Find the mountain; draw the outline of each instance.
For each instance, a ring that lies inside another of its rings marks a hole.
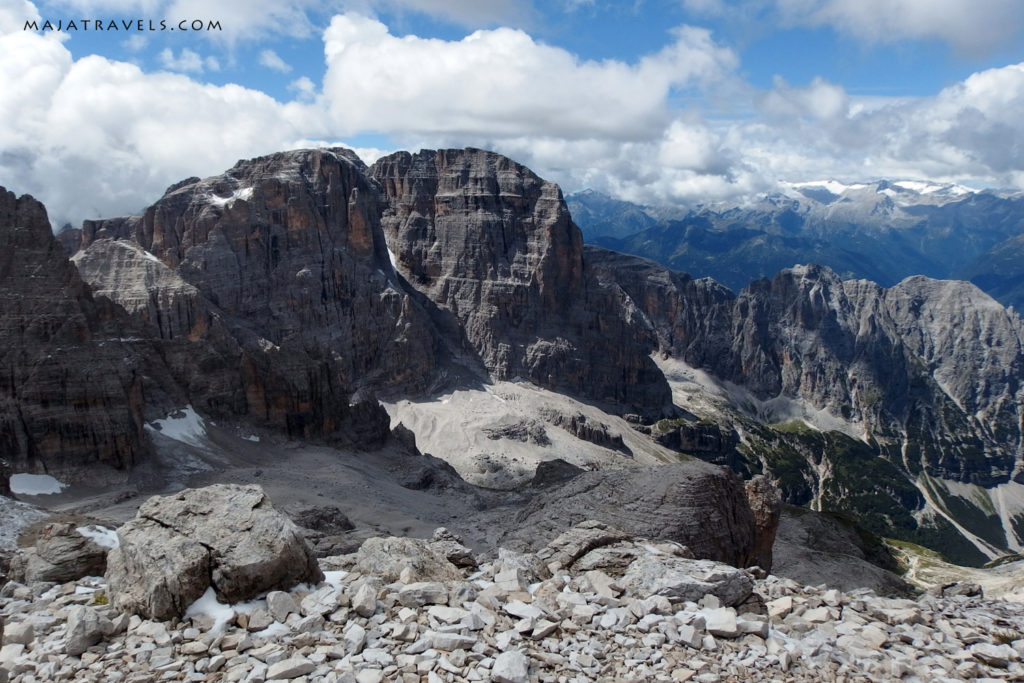
[[[8,210],[0,234],[18,236],[26,223],[33,225],[31,241],[13,241],[2,292],[21,307],[0,309],[0,329],[21,333],[27,311],[52,327],[75,325],[76,334],[53,341],[41,333],[9,337],[7,366],[40,367],[55,350],[68,355],[63,384],[50,382],[29,402],[38,373],[10,375],[4,433],[21,435],[19,412],[63,411],[76,434],[79,406],[105,405],[137,435],[129,455],[104,458],[124,468],[180,437],[174,453],[195,451],[183,426],[261,430],[297,441],[373,449],[394,440],[443,458],[470,482],[508,488],[528,484],[540,462],[562,459],[579,469],[614,469],[698,457],[750,477],[761,472],[778,482],[788,502],[848,515],[874,532],[935,547],[958,561],[977,563],[1024,548],[1024,328],[1019,318],[971,284],[914,276],[885,287],[820,266],[789,267],[736,293],[710,278],[696,278],[640,258],[585,245],[558,187],[505,157],[478,149],[399,152],[366,167],[350,150],[294,150],[241,162],[221,175],[178,182],[141,215],[85,222],[71,262],[45,226],[41,207]],[[16,467],[47,471],[96,460],[95,452],[62,451],[46,432],[28,430],[24,453]],[[119,341],[97,387],[81,374],[103,366],[87,360],[104,325],[117,328],[137,359]],[[51,288],[42,298],[26,298],[43,271]],[[441,475],[424,470],[412,486],[435,485]],[[914,213],[885,193],[900,221]],[[915,229],[893,219],[883,234]],[[46,447],[63,460],[31,459]]]
[[[1002,242],[975,258],[972,262],[956,273],[957,278],[969,280],[986,291],[999,301],[1018,310],[1024,309],[1024,233]]]
[[[625,306],[637,309],[639,326],[655,337],[677,403],[691,415],[657,423],[651,433],[662,442],[749,474],[772,472],[789,501],[847,513],[881,534],[900,533],[974,563],[1021,545],[1024,511],[1017,501],[1024,489],[1020,470],[1024,400],[1024,323],[970,283],[913,277],[887,289],[865,280],[844,280],[822,266],[798,266],[757,282],[736,295],[709,280],[695,280],[640,259],[588,246],[589,259],[608,278],[618,281]]]
[[[575,221],[580,227],[584,241],[590,242],[599,237],[624,238],[656,226],[658,221],[647,213],[639,206],[630,202],[622,201],[591,190],[585,190],[566,197],[566,204]]]
[[[624,204],[590,191],[569,196],[570,203],[578,208],[580,225],[592,243],[649,258],[677,270],[714,278],[736,291],[756,280],[798,263],[816,263],[828,266],[845,278],[866,278],[888,287],[914,274],[940,278],[967,277],[997,297],[1003,297],[998,286],[989,290],[991,261],[983,256],[989,250],[1024,233],[1024,196],[912,181],[886,181],[846,185],[831,181],[786,185],[783,191],[741,204],[722,203],[699,207],[677,218],[659,218],[660,210]],[[639,210],[658,224],[626,235],[622,234],[639,222],[634,218],[619,222],[617,216],[630,216]],[[1012,277],[1013,269],[1001,271]]]
[[[127,469],[141,459],[147,450],[144,422],[155,417],[147,407],[169,407],[182,398],[166,381],[166,371],[154,349],[121,308],[101,297],[95,297],[52,234],[45,208],[30,196],[18,197],[0,187],[0,409],[0,450],[13,471],[85,470],[98,464]]]

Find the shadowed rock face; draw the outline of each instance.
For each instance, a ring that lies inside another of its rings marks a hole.
[[[369,171],[382,188],[387,204],[381,222],[399,269],[409,282],[456,319],[494,379],[526,378],[538,385],[629,408],[630,412],[657,415],[670,403],[668,386],[647,356],[651,346],[634,334],[610,290],[586,268],[580,232],[572,222],[558,187],[501,155],[473,149],[397,153],[376,162]]]
[[[596,520],[620,529],[627,534],[674,541],[687,546],[697,558],[710,559],[742,567],[761,562],[771,563],[770,551],[765,558],[758,534],[774,536],[778,516],[755,519],[741,481],[732,472],[698,461],[623,470],[585,472],[562,484],[548,487],[537,493],[516,517],[510,530],[502,540],[502,545],[533,550],[554,538],[564,529],[587,520]]]
[[[143,429],[146,399],[160,400],[153,378],[161,377],[161,366],[146,342],[140,341],[126,314],[107,300],[94,298],[52,233],[44,207],[30,196],[18,197],[0,187],[0,411],[0,449],[16,471],[56,471],[97,463],[120,467],[130,466],[145,449]]]

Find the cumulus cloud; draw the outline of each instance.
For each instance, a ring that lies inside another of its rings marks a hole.
[[[805,89],[795,89],[783,83],[760,100],[767,117],[731,123],[725,141],[736,150],[743,149],[745,162],[756,165],[766,177],[790,180],[804,180],[822,176],[853,180],[881,177],[913,177],[972,182],[979,184],[1021,187],[1022,165],[1019,151],[1024,145],[1024,125],[1017,113],[1024,107],[1024,63],[982,71],[929,97],[895,98],[887,102],[878,98],[864,104],[835,86],[817,80]]]
[[[282,105],[263,93],[233,85],[218,87],[200,84],[183,75],[165,73],[146,74],[133,65],[92,56],[74,61],[62,43],[53,37],[22,32],[0,36],[0,122],[0,183],[18,193],[31,193],[46,203],[54,221],[61,222],[116,215],[139,210],[155,200],[169,184],[187,176],[217,174],[239,159],[293,147],[299,138],[323,134],[321,119],[299,104]]]
[[[771,190],[777,180],[901,178],[914,177],[1024,187],[1020,150],[1024,147],[1024,64],[982,71],[927,98],[860,98],[821,78],[800,85],[778,80],[770,90],[760,93],[738,80],[736,56],[698,28],[678,27],[667,46],[633,62],[587,61],[512,28],[476,31],[460,41],[396,36],[376,19],[351,14],[335,17],[323,35],[326,63],[322,90],[306,75],[291,82],[296,101],[285,104],[253,89],[202,84],[182,73],[146,73],[139,67],[95,56],[74,60],[58,36],[15,30],[0,37],[0,183],[17,192],[30,192],[46,202],[58,223],[137,211],[154,201],[168,185],[186,176],[217,174],[241,158],[361,135],[369,162],[393,142],[395,148],[479,146],[505,153],[570,191],[590,187],[642,203],[704,202]],[[744,105],[709,116],[678,103],[707,101],[723,93],[746,93]],[[166,55],[171,68],[199,73],[212,67],[199,54],[186,49]]]
[[[613,60],[585,61],[562,49],[538,42],[523,31],[505,28],[477,31],[458,41],[393,36],[382,22],[359,15],[336,15],[324,35],[327,64],[324,89],[333,119],[344,134],[370,129],[380,132],[480,134],[502,136],[533,134],[573,138],[601,136],[624,140],[649,137],[662,129],[670,119],[665,101],[672,90],[727,77],[738,62],[733,52],[715,44],[707,30],[685,26],[673,30],[674,42],[660,51],[631,64]]]
[[[0,5],[0,34],[17,31],[22,29],[26,21],[40,21],[41,17],[33,4],[27,0],[11,0]]]

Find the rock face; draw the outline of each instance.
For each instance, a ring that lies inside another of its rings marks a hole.
[[[359,423],[385,420],[380,411],[349,409],[365,393],[391,389],[422,390],[434,380],[438,339],[416,296],[405,290],[391,268],[379,220],[378,195],[361,162],[348,150],[305,150],[242,162],[221,176],[179,182],[141,216],[84,223],[82,243],[86,250],[75,258],[86,279],[98,290],[108,291],[164,341],[175,370],[188,386],[191,402],[201,413],[251,416],[281,428],[296,437],[326,437],[352,442],[348,434]]]
[[[162,393],[174,389],[160,387],[161,361],[134,329],[124,312],[104,299],[94,297],[54,237],[43,205],[28,196],[18,198],[0,187],[0,367],[6,368],[0,375],[0,449],[16,471],[59,471],[100,463],[117,467],[129,467],[147,450],[143,428],[146,402],[160,403]]]
[[[745,483],[746,497],[754,517],[756,531],[755,536],[755,546],[751,553],[754,563],[765,569],[770,569],[773,565],[773,549],[782,511],[781,491],[764,476],[758,475]]]
[[[572,222],[557,184],[542,180],[526,168],[500,155],[475,149],[397,153],[377,161],[369,171],[382,188],[387,204],[381,222],[401,274],[456,320],[493,378],[503,380],[521,377],[548,388],[632,408],[631,412],[659,415],[669,403],[668,386],[647,357],[651,348],[635,338],[619,308],[611,305],[611,293],[586,269],[580,232]]]
[[[778,538],[774,548],[774,573],[801,583],[825,584],[843,590],[869,588],[882,595],[906,595],[912,592],[912,587],[897,573],[899,568],[878,537],[867,534],[848,521],[799,508],[787,507],[781,517],[778,529]]]
[[[187,607],[212,586],[221,602],[238,602],[272,589],[287,589],[301,582],[319,583],[323,576],[311,551],[295,524],[274,509],[259,486],[214,485],[201,489],[191,489],[172,496],[151,498],[140,507],[137,517],[118,530],[120,546],[109,553],[106,577],[114,607],[148,618],[165,619],[182,615]]]
[[[630,535],[675,541],[688,547],[697,557],[745,567],[758,562],[758,530],[741,482],[736,475],[697,460],[669,465],[622,470],[585,472],[563,484],[546,487],[517,515],[502,542],[512,547],[533,548],[553,538],[560,530],[587,520],[599,520]]]

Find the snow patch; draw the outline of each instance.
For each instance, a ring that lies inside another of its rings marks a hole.
[[[971,194],[975,191],[965,186],[957,184],[938,184],[929,182],[919,181],[904,180],[891,183],[893,185],[920,194],[929,194],[940,193],[958,196]]]
[[[397,259],[395,253],[388,246],[387,250],[392,267],[397,271],[398,267]]]
[[[99,546],[112,549],[119,547],[119,540],[116,530],[101,526],[92,525],[77,527],[76,531],[83,536],[91,539]]]
[[[342,582],[345,576],[347,576],[348,572],[343,570],[338,570],[334,571],[324,571],[324,582],[330,585],[340,591],[343,589]]]
[[[253,187],[246,187],[237,190],[227,197],[219,197],[215,195],[208,195],[207,202],[215,206],[225,206],[239,200],[247,201],[251,199],[253,195]]]
[[[809,187],[813,188],[818,187],[825,189],[835,195],[841,195],[844,191],[862,189],[868,186],[865,184],[847,184],[832,180],[820,180],[818,181],[810,181],[795,183],[786,183],[784,184],[794,188],[802,188]]]
[[[252,634],[253,637],[257,638],[272,639],[288,634],[292,632],[290,627],[280,622],[275,622],[267,628]]]
[[[146,429],[186,444],[197,446],[202,444],[206,436],[206,431],[204,421],[189,404],[182,409],[171,414],[165,418],[146,425]]]
[[[39,475],[33,474],[21,473],[10,476],[10,488],[13,493],[20,495],[47,495],[60,493],[68,485],[61,482],[50,475]]]
[[[260,437],[256,435],[248,435],[250,436],[241,437],[245,440],[252,442],[260,442]]]
[[[214,588],[210,585],[203,595],[186,609],[185,616],[190,617],[200,615],[209,617],[213,622],[212,633],[221,633],[225,626],[235,618],[235,611],[232,606],[218,602]]]

